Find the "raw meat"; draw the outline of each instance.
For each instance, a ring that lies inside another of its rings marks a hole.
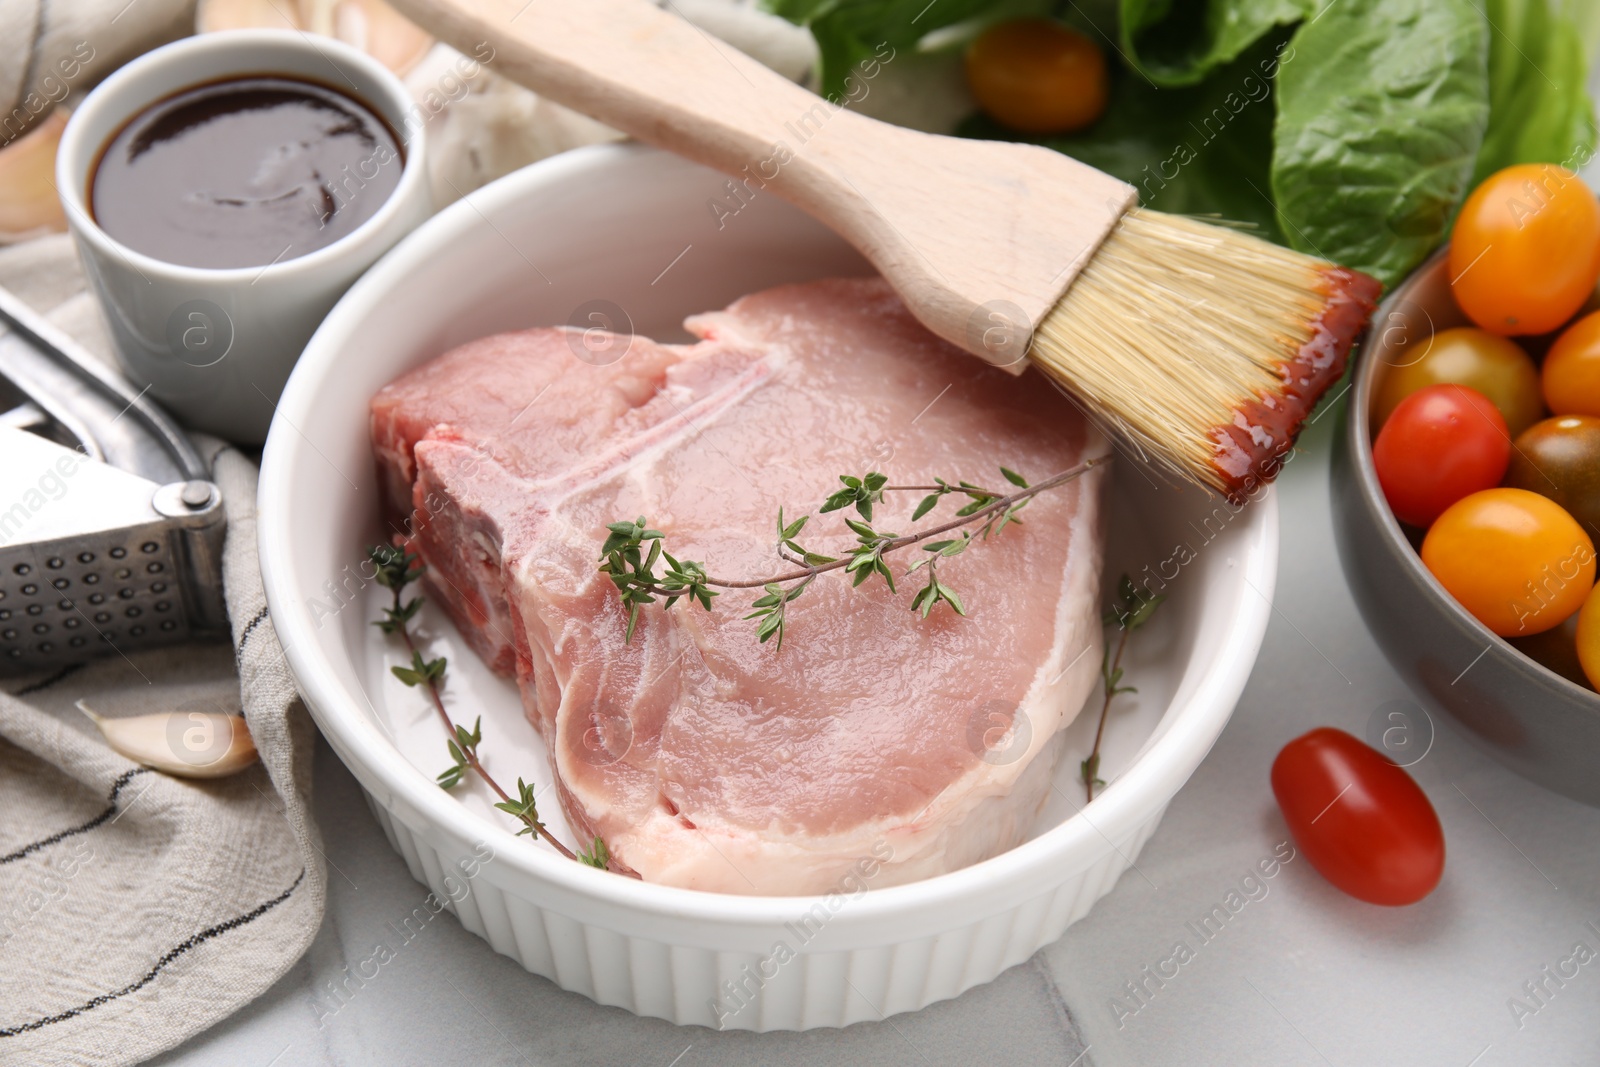
[[[909,610],[917,578],[852,587],[842,574],[823,575],[791,606],[783,650],[757,643],[747,612],[758,591],[725,591],[709,614],[696,606],[646,607],[631,644],[624,644],[625,613],[609,580],[596,569],[605,523],[647,515],[677,557],[701,560],[718,577],[756,577],[791,569],[775,556],[776,513],[814,515],[803,539],[832,556],[854,542],[838,514],[815,514],[839,474],[883,470],[898,484],[929,484],[935,476],[995,485],[1002,464],[1038,480],[1108,448],[1073,407],[1033,372],[1013,379],[926,333],[880,279],[782,286],[688,321],[699,344],[670,347],[635,337],[624,359],[605,367],[582,362],[567,331],[539,329],[487,338],[451,351],[387,386],[372,402],[372,434],[392,515],[412,514],[413,543],[429,566],[428,585],[478,653],[496,670],[516,675],[529,719],[546,739],[564,811],[583,840],[602,835],[616,857],[651,882],[731,893],[825,893],[867,863],[877,887],[953,871],[1024,841],[1050,789],[1062,735],[1099,676],[1102,469],[1034,499],[1018,525],[940,564],[940,578],[964,597],[966,619],[941,604],[925,621]],[[874,513],[878,528],[904,532],[921,493],[893,493]],[[923,553],[912,547],[890,557],[897,575]],[[923,524],[954,516],[948,498]]]

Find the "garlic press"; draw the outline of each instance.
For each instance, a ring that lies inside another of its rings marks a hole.
[[[4,289],[0,287],[0,675],[31,672],[107,654],[196,639],[227,637],[229,629],[220,576],[225,517],[220,489],[210,479],[209,468],[185,433],[152,401]]]

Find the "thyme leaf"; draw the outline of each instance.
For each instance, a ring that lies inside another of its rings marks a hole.
[[[514,799],[508,798],[493,805],[498,809],[510,814],[525,824],[518,832],[518,836],[525,834],[535,834],[546,835],[548,832],[538,815],[534,790],[519,776],[517,781],[518,797]]]
[[[608,868],[610,861],[610,855],[608,847],[601,837],[595,836],[593,841],[591,849],[587,851],[580,851],[577,856],[579,862],[589,866],[604,870]]]
[[[887,485],[887,476],[879,472],[869,472],[861,477],[846,475],[838,476],[844,488],[830,495],[819,508],[823,514],[853,505],[863,520],[871,522],[873,505],[882,501],[883,493]]]

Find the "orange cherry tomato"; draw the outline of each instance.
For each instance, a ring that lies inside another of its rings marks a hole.
[[[1600,202],[1575,174],[1554,164],[1518,164],[1491,175],[1466,199],[1455,224],[1449,251],[1449,269],[1454,297],[1464,312],[1482,328],[1503,335],[1541,334],[1557,329],[1581,307],[1600,279]]]
[[[1552,413],[1558,415],[1583,415],[1600,416],[1600,312],[1595,312],[1577,320],[1562,333],[1547,353],[1541,374],[1543,396]]]
[[[1401,401],[1419,390],[1435,384],[1454,384],[1469,387],[1485,395],[1500,411],[1513,438],[1544,417],[1539,371],[1530,357],[1516,342],[1474,327],[1459,327],[1439,331],[1422,346],[1422,352],[1386,370],[1374,400],[1373,419],[1381,428]]]
[[[1340,890],[1369,903],[1394,906],[1414,903],[1435,889],[1442,876],[1446,856],[1442,827],[1425,793],[1403,769],[1345,731],[1325,727],[1316,729],[1286,744],[1272,764],[1271,787],[1297,845],[1317,871]]]
[[[1107,70],[1104,56],[1095,43],[1082,34],[1047,19],[1027,18],[995,24],[973,41],[966,54],[965,66],[968,85],[983,111],[1003,125],[1022,132],[1040,134],[1064,133],[1084,128],[1100,117],[1108,101]]]
[[[1582,607],[1595,582],[1596,560],[1591,538],[1571,515],[1550,499],[1522,489],[1496,488],[1480,491],[1454,503],[1431,525],[1421,548],[1422,561],[1457,602],[1492,631],[1503,637],[1526,636],[1554,628]]]

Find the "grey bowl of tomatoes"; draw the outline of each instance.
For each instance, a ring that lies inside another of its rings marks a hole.
[[[1600,310],[1600,202],[1571,172],[1543,164],[1508,168],[1485,181],[1464,204],[1449,245],[1387,296],[1361,348],[1335,454],[1331,486],[1336,539],[1347,580],[1366,622],[1394,667],[1413,689],[1442,705],[1490,755],[1524,776],[1569,797],[1600,806],[1600,592],[1594,588],[1600,525]]]

